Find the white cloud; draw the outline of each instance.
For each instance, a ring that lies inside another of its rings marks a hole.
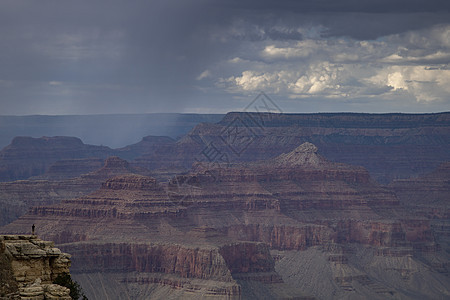
[[[245,61],[246,60],[244,60],[239,57],[235,57],[227,61],[234,64],[239,63],[241,63]]]
[[[437,51],[437,52],[429,54],[422,54],[424,55],[416,54],[414,57],[413,55],[407,56],[409,55],[402,56],[397,53],[391,55],[381,60],[382,62],[398,64],[419,63],[427,63],[434,64],[432,63],[446,62],[444,61],[450,62],[450,52]]]
[[[326,97],[347,96],[349,87],[345,88],[345,80],[348,80],[350,71],[340,65],[327,62],[322,62],[312,65],[309,69],[297,70],[284,70],[272,72],[265,72],[245,71],[239,76],[231,76],[225,81],[230,84],[231,91],[235,92],[240,90],[247,91],[253,91],[264,90],[273,93],[285,93],[296,96],[319,95]]]
[[[358,41],[347,37],[335,38],[321,38],[316,36],[300,41],[266,41],[252,42],[252,49],[256,49],[255,55],[246,57],[245,64],[235,64],[243,61],[237,57],[219,64],[218,69],[232,70],[232,74],[217,79],[217,85],[232,93],[245,93],[263,90],[269,93],[278,93],[288,98],[296,98],[320,96],[326,98],[344,97],[349,98],[371,97],[375,96],[387,99],[394,97],[404,97],[421,101],[432,101],[448,98],[450,91],[450,26],[439,26],[427,30],[415,31],[383,37],[377,40]]]
[[[265,47],[263,51],[261,52],[261,56],[268,58],[282,58],[286,59],[297,58],[304,58],[314,53],[314,51],[318,49],[318,45],[314,42],[310,41],[306,41],[302,42],[299,42],[292,47],[278,47],[272,44]]]
[[[207,78],[211,76],[211,72],[208,70],[203,71],[196,79],[199,80],[201,80]]]
[[[417,101],[430,101],[439,100],[448,96],[450,92],[450,70],[444,69],[427,68],[427,66],[391,66],[380,70],[375,76],[367,80],[378,86],[388,86],[392,87],[392,91],[408,91],[409,95],[416,98]]]
[[[408,90],[408,87],[405,81],[401,72],[396,72],[388,74],[387,79],[387,85],[391,87],[395,90],[404,89],[404,90]]]

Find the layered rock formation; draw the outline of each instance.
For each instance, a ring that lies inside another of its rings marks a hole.
[[[450,252],[450,161],[440,165],[436,170],[418,178],[411,179],[397,180],[391,183],[390,187],[395,191],[403,205],[407,207],[409,211],[419,217],[429,219],[435,235],[441,245],[445,251]],[[441,268],[447,272],[450,270],[450,263]]]
[[[166,180],[176,174],[189,170],[195,161],[214,162],[218,161],[245,162],[271,158],[294,149],[301,142],[311,142],[318,146],[321,153],[330,160],[364,166],[378,182],[387,183],[394,179],[414,177],[431,171],[444,161],[450,160],[449,148],[450,132],[450,113],[426,114],[352,114],[346,113],[318,114],[229,113],[218,123],[200,123],[188,134],[175,142],[172,138],[161,136],[147,136],[139,143],[118,149],[111,149],[107,147],[86,145],[77,138],[61,137],[43,137],[38,139],[27,137],[16,137],[11,144],[0,151],[0,181],[8,181],[42,175],[47,170],[46,179],[79,176],[81,172],[91,170],[89,161],[73,161],[73,159],[97,158],[104,159],[108,156],[116,155],[129,160],[133,160],[134,165],[158,171],[154,173],[160,179]],[[60,160],[65,161],[58,163],[49,170],[50,166]],[[211,120],[216,120],[218,116],[214,116]]]
[[[131,174],[135,173],[142,174],[148,174],[148,171],[141,168],[130,166],[128,162],[117,157],[109,157],[104,162],[103,166],[97,170],[75,178],[62,180],[25,180],[10,182],[0,183],[0,225],[4,225],[16,219],[27,212],[30,207],[38,205],[54,204],[59,202],[64,199],[76,198],[94,191],[99,188],[106,179],[122,174]],[[55,175],[56,172],[51,175]]]
[[[387,183],[396,178],[407,178],[431,171],[444,161],[450,160],[450,113],[426,114],[367,114],[345,113],[313,114],[285,114],[229,113],[218,124],[200,124],[174,145],[156,153],[148,154],[136,159],[137,163],[150,168],[168,167],[188,170],[196,160],[209,162],[214,161],[252,161],[271,158],[296,148],[299,142],[311,142],[319,148],[321,154],[333,161],[364,166],[378,182]]]
[[[40,235],[56,241],[61,248],[73,253],[73,272],[80,283],[99,282],[115,293],[100,292],[94,288],[84,288],[92,299],[133,297],[139,299],[152,298],[213,296],[224,298],[288,298],[309,296],[326,299],[338,295],[345,298],[433,298],[450,296],[448,276],[444,276],[450,257],[435,240],[432,226],[427,218],[410,213],[393,192],[372,179],[364,168],[331,162],[319,155],[317,147],[310,143],[305,143],[271,160],[249,163],[197,163],[189,173],[176,176],[167,184],[158,183],[154,178],[140,175],[122,175],[107,180],[100,189],[88,195],[56,204],[36,207],[16,221],[2,228],[1,232],[18,233],[34,222]],[[308,251],[312,251],[319,267],[315,269],[310,266]],[[311,278],[303,283],[305,273]],[[422,282],[419,289],[415,282]]]
[[[419,205],[420,206],[447,207],[448,209],[450,186],[450,162],[446,162],[439,165],[436,169],[429,173],[417,178],[396,180],[389,185],[396,193],[404,205],[413,206]],[[442,213],[446,214],[443,210]]]
[[[0,282],[0,297],[4,297],[7,299],[54,299],[68,300],[72,299],[69,294],[70,290],[67,288],[53,283],[58,276],[69,274],[70,262],[70,255],[62,252],[57,248],[55,248],[53,242],[44,241],[34,236],[10,236],[0,236],[0,252],[2,275]]]

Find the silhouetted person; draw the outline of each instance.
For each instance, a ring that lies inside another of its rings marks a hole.
[[[32,235],[35,235],[35,226],[33,223],[32,228]]]

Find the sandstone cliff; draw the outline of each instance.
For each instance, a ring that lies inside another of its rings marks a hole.
[[[0,285],[0,298],[5,299],[60,299],[68,300],[73,299],[69,296],[70,291],[68,288],[52,283],[59,276],[65,274],[69,274],[70,260],[70,255],[62,252],[57,248],[53,247],[55,243],[41,240],[35,236],[0,236],[0,254],[2,274]]]

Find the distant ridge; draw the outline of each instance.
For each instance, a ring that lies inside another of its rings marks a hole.
[[[430,113],[369,113],[279,113],[230,112],[219,122],[221,125],[227,124],[238,117],[247,125],[256,125],[260,124],[264,126],[271,127],[277,126],[278,127],[291,126],[295,125],[305,127],[326,127],[357,128],[361,127],[370,128],[415,128],[423,126],[432,126],[436,127],[449,126],[450,120],[450,112]]]
[[[286,114],[243,112],[230,112],[217,124],[200,124],[173,145],[157,153],[142,156],[135,161],[141,165],[151,169],[176,166],[187,169],[193,164],[195,156],[208,160],[204,153],[212,150],[212,144],[217,152],[231,161],[251,161],[268,159],[293,150],[301,143],[310,142],[318,147],[320,155],[331,161],[364,166],[376,180],[382,183],[388,183],[394,179],[414,177],[431,171],[441,163],[450,160],[450,113],[409,114],[393,113],[388,114],[346,113]]]
[[[158,136],[168,136],[174,138],[181,136],[187,133],[196,125],[203,122],[215,123],[221,120],[224,114],[192,114],[170,113],[156,113],[152,114],[123,114],[101,115],[57,115],[53,116],[45,115],[13,116],[0,116],[0,149],[8,145],[15,136],[29,136],[33,137],[50,136],[72,136],[80,138],[85,144],[106,145],[112,148],[117,148],[136,143],[142,139],[142,137],[151,135]]]
[[[319,113],[315,114],[285,114],[232,112],[225,115],[158,114],[150,115],[120,115],[110,127],[104,125],[112,120],[110,116],[78,116],[80,118],[90,117],[83,126],[88,126],[87,133],[97,137],[100,131],[106,134],[93,142],[70,137],[15,138],[13,143],[0,151],[0,180],[5,181],[26,178],[43,174],[53,163],[62,160],[94,157],[104,159],[108,156],[114,155],[128,160],[133,165],[152,170],[159,170],[154,176],[166,179],[189,168],[198,159],[212,159],[203,155],[214,147],[222,157],[227,157],[231,161],[249,161],[269,159],[298,147],[299,143],[310,142],[320,149],[319,154],[331,161],[364,166],[377,181],[387,183],[395,179],[414,177],[431,171],[441,163],[450,160],[450,113],[410,114]],[[124,136],[134,142],[119,149],[97,146],[103,140],[122,140]],[[175,138],[162,134],[175,130],[190,130],[180,138]],[[146,132],[159,131],[155,136],[139,135],[141,129]],[[141,125],[138,119],[127,120],[130,116],[143,118]],[[59,162],[54,167],[71,164],[66,162]],[[136,128],[127,124],[140,124]],[[106,123],[102,122],[103,117],[108,119]],[[167,120],[168,116],[176,119]],[[156,124],[154,128],[148,124]]]

